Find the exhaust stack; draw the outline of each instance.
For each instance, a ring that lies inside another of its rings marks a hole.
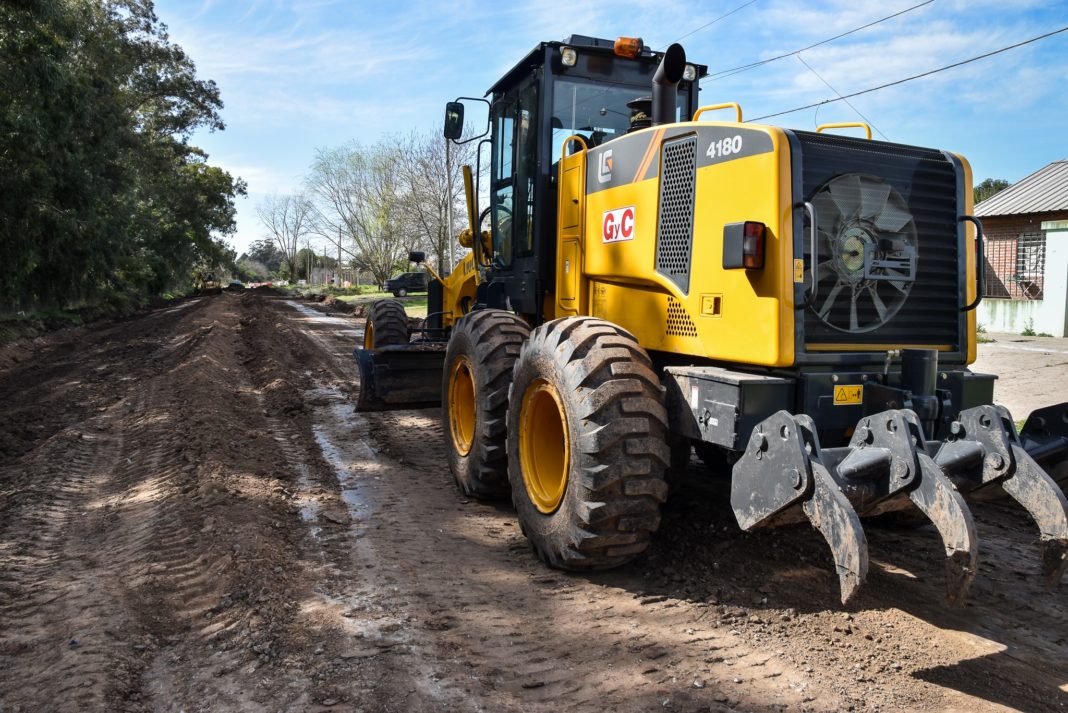
[[[653,77],[652,94],[652,126],[676,122],[677,87],[684,74],[686,63],[685,49],[679,43],[674,43],[667,48],[662,60]]]

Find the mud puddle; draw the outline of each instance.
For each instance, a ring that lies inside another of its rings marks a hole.
[[[302,316],[302,320],[316,327],[331,327],[341,336],[358,338],[363,339],[363,329],[357,329],[353,324],[350,318],[328,315],[323,313],[308,306],[292,300],[287,300],[283,303],[297,310]]]
[[[350,518],[355,522],[365,522],[375,511],[374,502],[368,497],[364,483],[367,478],[380,479],[383,468],[379,460],[379,453],[368,441],[369,425],[365,416],[357,413],[349,398],[333,386],[320,386],[308,392],[309,401],[317,404],[313,412],[313,434],[322,456],[331,468],[338,482],[341,496],[347,507]]]

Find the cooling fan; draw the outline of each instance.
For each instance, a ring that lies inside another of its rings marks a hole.
[[[915,223],[906,202],[893,186],[879,178],[860,174],[847,174],[836,177],[822,186],[811,201],[815,209],[817,236],[817,254],[814,262],[807,239],[805,244],[806,284],[812,285],[812,269],[816,270],[815,292],[809,294],[809,304],[821,321],[835,330],[850,333],[861,333],[875,330],[890,320],[906,301],[916,277],[918,255]]]

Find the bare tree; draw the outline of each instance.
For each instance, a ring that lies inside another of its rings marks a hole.
[[[448,208],[451,202],[454,217],[453,234],[467,225],[461,165],[473,163],[475,143],[452,145],[450,161],[446,161],[446,147],[444,138],[437,131],[429,134],[412,134],[403,142],[405,158],[400,165],[400,175],[404,188],[404,200],[406,215],[421,244],[430,252],[439,267],[453,268],[449,262],[450,246],[456,236],[450,233],[448,222]]]
[[[384,282],[403,261],[405,253],[417,244],[407,223],[403,186],[398,176],[404,159],[403,149],[394,142],[384,141],[367,148],[355,142],[341,147],[318,150],[306,181],[313,203],[313,232],[350,256],[355,268],[370,271],[377,281]]]
[[[301,240],[307,238],[312,228],[312,204],[305,195],[269,195],[257,206],[257,213],[269,236],[277,245],[279,250],[284,254],[291,275],[295,275],[297,270],[296,260]]]

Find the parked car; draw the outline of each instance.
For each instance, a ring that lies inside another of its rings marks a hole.
[[[390,278],[386,283],[385,290],[392,293],[395,297],[402,297],[410,293],[419,292],[427,292],[429,280],[429,276],[427,272],[407,272]]]

